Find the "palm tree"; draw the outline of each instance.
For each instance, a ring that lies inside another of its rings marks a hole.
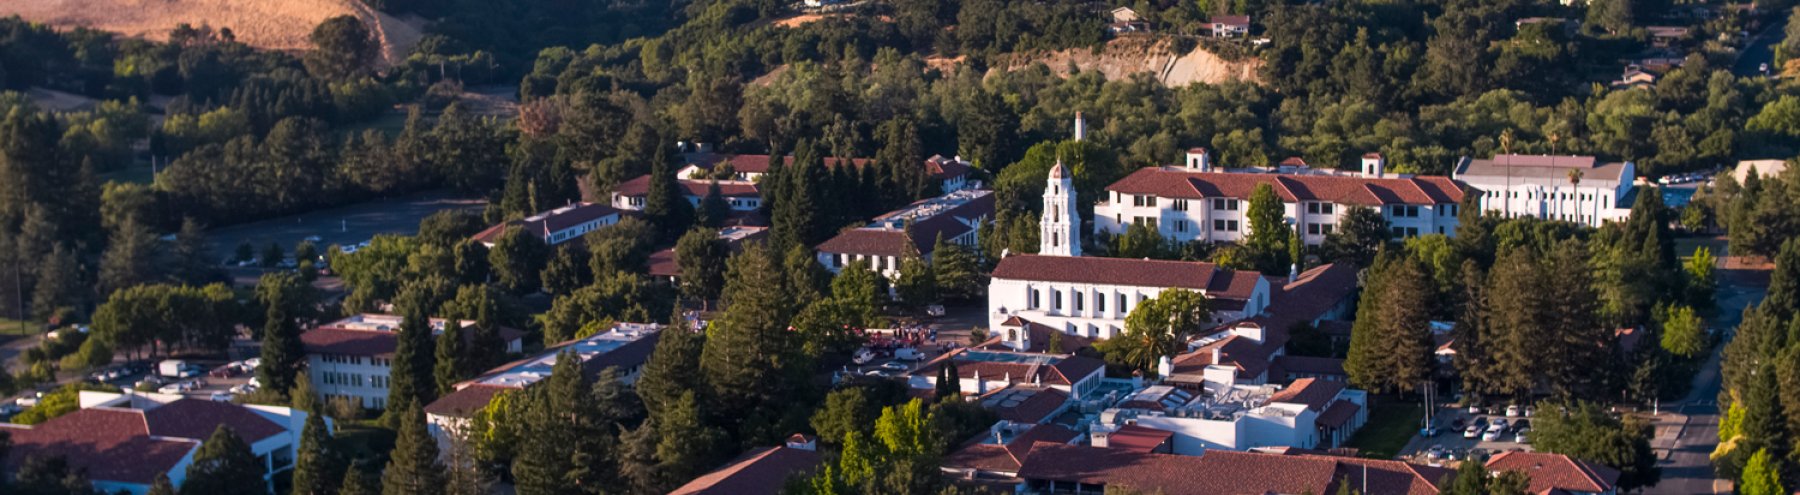
[[[1582,171],[1578,169],[1568,169],[1567,174],[1574,195],[1575,205],[1575,217],[1577,221],[1581,221],[1581,203],[1578,185],[1584,175]]]

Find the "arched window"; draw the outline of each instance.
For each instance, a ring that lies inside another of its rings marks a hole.
[[[1008,334],[1007,341],[1018,341],[1017,329],[1008,329]]]

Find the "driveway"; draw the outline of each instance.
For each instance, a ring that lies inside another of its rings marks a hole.
[[[1664,413],[1657,417],[1656,435],[1651,444],[1660,457],[1659,465],[1663,470],[1661,483],[1644,491],[1650,494],[1699,494],[1732,493],[1730,481],[1715,478],[1709,455],[1719,444],[1717,429],[1720,411],[1717,400],[1722,388],[1720,361],[1723,344],[1715,348],[1707,363],[1695,377],[1689,394],[1676,404],[1662,404]],[[1742,308],[1760,301],[1766,292],[1766,280],[1747,274],[1721,273],[1718,293],[1719,313],[1712,323],[1715,328],[1734,329],[1740,321]]]
[[[1733,74],[1741,76],[1761,76],[1760,64],[1770,64],[1770,72],[1779,74],[1779,69],[1773,66],[1773,46],[1781,42],[1785,34],[1785,25],[1788,15],[1776,15],[1774,21],[1760,33],[1755,36],[1751,44],[1744,49],[1739,58],[1732,68]]]

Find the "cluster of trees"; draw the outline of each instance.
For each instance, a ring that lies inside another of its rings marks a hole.
[[[1795,439],[1800,437],[1800,402],[1795,401],[1794,390],[1800,390],[1800,339],[1792,323],[1800,306],[1800,242],[1790,241],[1783,243],[1775,258],[1775,267],[1767,294],[1761,303],[1743,309],[1743,317],[1730,342],[1724,348],[1723,369],[1724,390],[1719,399],[1726,412],[1721,417],[1720,444],[1713,457],[1722,475],[1740,480],[1747,487],[1755,480],[1778,476],[1790,480],[1799,479],[1800,454],[1796,454]]]

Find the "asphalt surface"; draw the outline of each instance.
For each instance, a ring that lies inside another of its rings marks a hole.
[[[1689,394],[1678,404],[1663,404],[1665,414],[1658,416],[1656,432],[1652,445],[1661,459],[1659,465],[1663,470],[1661,483],[1644,491],[1649,494],[1701,494],[1732,493],[1730,481],[1716,478],[1709,456],[1716,448],[1719,442],[1717,429],[1720,413],[1717,400],[1722,388],[1720,360],[1723,344],[1715,348],[1708,362],[1695,377]],[[1741,308],[1761,300],[1765,292],[1763,287],[1732,284],[1732,277],[1721,277],[1721,286],[1717,295],[1719,302],[1719,315],[1713,322],[1716,328],[1735,329],[1741,318]]]
[[[1761,75],[1760,64],[1771,64],[1770,71],[1778,74],[1779,69],[1773,66],[1773,46],[1781,42],[1785,34],[1786,15],[1777,15],[1775,20],[1762,32],[1758,34],[1752,44],[1745,48],[1732,69],[1733,73],[1740,76],[1754,76]]]
[[[333,244],[349,245],[366,241],[378,234],[397,234],[410,235],[416,233],[421,220],[438,211],[456,209],[470,209],[479,212],[485,200],[458,198],[444,192],[426,192],[395,198],[383,198],[347,206],[215,229],[207,233],[215,254],[222,260],[230,255],[243,243],[250,243],[259,254],[271,243],[277,243],[290,256],[294,247],[309,236],[318,236],[320,249]]]

